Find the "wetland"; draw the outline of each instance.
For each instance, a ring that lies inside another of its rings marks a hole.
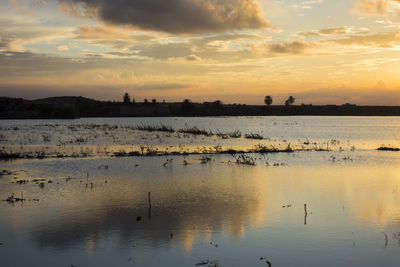
[[[297,117],[122,118],[97,118],[70,120],[1,120],[0,126],[0,266],[397,266],[400,261],[400,155],[397,135],[400,131],[400,118],[394,117]]]

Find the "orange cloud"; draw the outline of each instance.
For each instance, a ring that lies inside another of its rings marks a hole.
[[[393,3],[400,3],[400,1],[398,0],[359,0],[358,2],[352,11],[359,14],[373,16],[378,16],[387,15],[388,10],[392,2]]]

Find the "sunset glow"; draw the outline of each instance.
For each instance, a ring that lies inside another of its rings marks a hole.
[[[276,104],[282,103],[290,95],[295,95],[296,103],[331,104],[355,103],[362,105],[400,105],[400,0],[349,0],[345,1],[325,0],[157,0],[138,1],[120,0],[111,1],[89,0],[0,0],[0,95],[32,99],[51,96],[78,95],[101,100],[121,100],[122,94],[127,92],[138,101],[155,98],[159,100],[178,101],[188,98],[196,102],[210,101],[218,99],[225,103],[263,104],[264,95],[272,95]]]

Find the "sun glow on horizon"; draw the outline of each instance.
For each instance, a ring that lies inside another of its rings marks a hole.
[[[125,91],[137,99],[154,98],[170,101],[180,101],[186,98],[201,102],[219,99],[226,103],[262,104],[264,95],[273,95],[279,102],[292,94],[303,103],[324,104],[340,104],[348,102],[359,104],[400,105],[400,2],[395,0],[385,1],[385,5],[380,5],[378,0],[363,0],[340,2],[331,0],[315,1],[242,0],[174,1],[168,4],[160,0],[151,0],[152,5],[142,6],[140,1],[104,1],[70,0],[44,1],[0,0],[0,67],[0,95],[14,97],[35,98],[64,95],[80,95],[102,100],[119,100]]]

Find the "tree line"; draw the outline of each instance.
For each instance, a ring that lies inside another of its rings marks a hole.
[[[135,99],[133,98],[131,99],[130,95],[127,93],[126,92],[123,96],[123,103],[127,104],[131,103],[135,103]],[[290,96],[285,100],[284,105],[286,106],[290,106],[294,104],[295,102],[295,98],[292,96]],[[269,106],[272,105],[273,101],[273,100],[272,96],[268,96],[265,96],[264,101],[265,105]],[[151,102],[152,104],[156,104],[157,102],[157,100],[156,99],[152,99]],[[146,99],[144,99],[144,103],[146,104],[151,103]],[[184,102],[185,103],[189,103],[190,101],[189,99],[185,99]],[[222,104],[218,99],[219,105],[220,104]]]
[[[295,102],[295,98],[293,96],[289,96],[288,99],[285,100],[284,105],[286,106],[290,106],[294,104]],[[273,99],[272,96],[265,96],[264,101],[265,105],[269,106],[273,103]]]

